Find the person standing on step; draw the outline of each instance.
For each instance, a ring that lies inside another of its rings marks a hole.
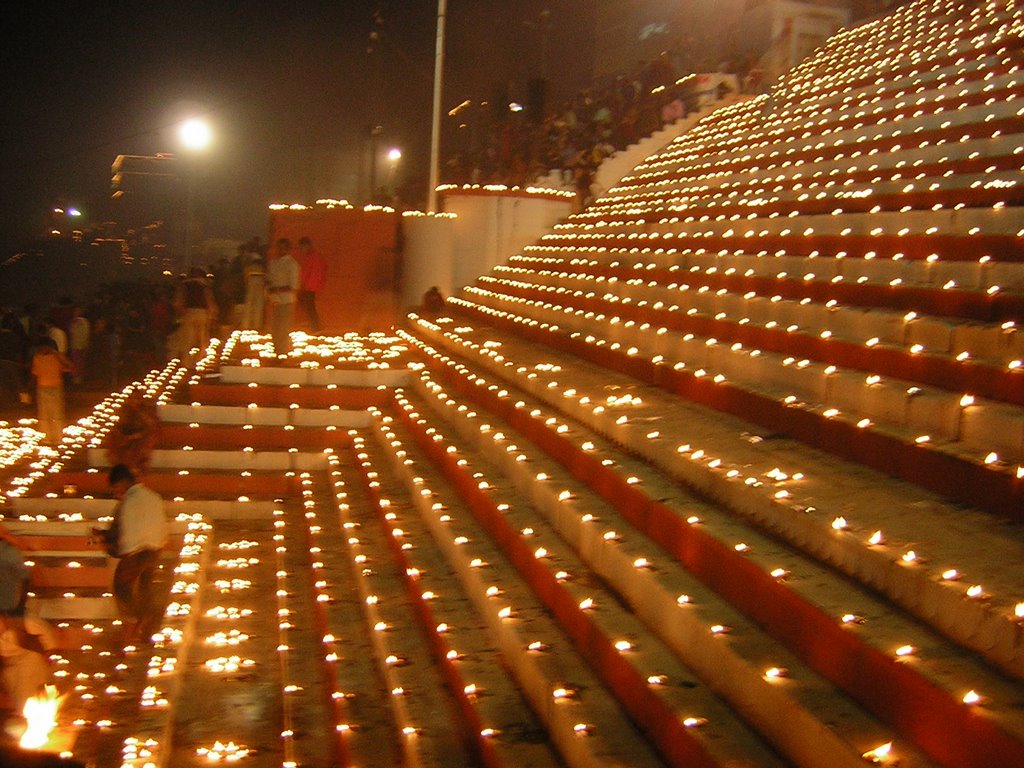
[[[63,435],[65,412],[64,375],[72,371],[72,364],[57,348],[57,344],[52,338],[42,337],[32,359],[31,372],[36,380],[36,392],[39,428],[45,433],[44,443],[51,446],[59,446]]]
[[[271,332],[275,353],[279,355],[288,353],[291,349],[290,334],[294,308],[300,284],[300,266],[291,253],[291,242],[286,238],[280,238],[277,242],[277,255],[268,265],[266,278],[271,309]]]
[[[181,346],[186,352],[197,347],[201,355],[209,344],[211,325],[217,317],[217,306],[204,269],[193,266],[187,278],[178,285],[174,303],[180,317],[182,337]]]
[[[264,325],[264,305],[266,290],[266,263],[261,253],[257,251],[248,251],[246,255],[247,259],[244,267],[245,287],[245,302],[241,324],[242,329],[249,329],[262,332]]]
[[[316,303],[317,294],[323,289],[326,282],[327,264],[325,257],[318,251],[314,249],[309,237],[302,237],[299,241],[300,283],[300,290],[298,296],[298,301],[308,323],[310,332],[319,333],[321,329]]]

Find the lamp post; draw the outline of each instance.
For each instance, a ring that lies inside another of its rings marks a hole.
[[[212,132],[208,123],[200,118],[191,118],[180,124],[178,131],[179,139],[184,149],[193,156],[187,172],[186,215],[184,241],[184,270],[187,275],[191,268],[192,224],[194,202],[195,166],[194,155],[208,147],[212,140]]]
[[[442,85],[444,61],[445,35],[445,24],[447,9],[447,0],[438,0],[437,27],[433,97],[433,107],[431,137],[430,167],[427,211],[433,213],[437,211],[437,196],[436,189],[439,183],[440,173],[440,133]]]

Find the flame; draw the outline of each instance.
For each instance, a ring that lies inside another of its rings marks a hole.
[[[863,753],[862,757],[870,762],[877,764],[887,761],[892,754],[892,742],[887,742],[873,749]]]
[[[47,742],[50,734],[57,725],[56,717],[62,698],[57,695],[56,687],[52,685],[45,685],[45,693],[28,699],[23,707],[23,714],[27,722],[27,727],[20,740],[20,747],[27,749],[36,750],[42,748]]]

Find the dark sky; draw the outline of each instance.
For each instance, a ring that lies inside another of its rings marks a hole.
[[[0,226],[0,256],[9,254],[26,228],[36,229],[36,219],[56,200],[79,205],[90,216],[102,215],[109,193],[109,166],[118,154],[148,154],[179,149],[174,127],[186,115],[204,114],[213,125],[216,140],[203,157],[201,201],[211,219],[209,233],[239,238],[265,231],[267,203],[312,201],[319,196],[352,196],[360,187],[360,153],[366,153],[369,126],[382,125],[381,145],[403,147],[402,173],[411,178],[426,175],[437,3],[433,0],[353,0],[226,3],[186,2],[20,3],[5,12],[5,91],[0,172],[4,180]],[[582,88],[588,77],[591,0],[449,0],[449,28],[444,106],[447,110],[465,98],[488,98],[496,82],[512,81],[514,92],[539,72],[540,35],[536,23],[542,9],[550,9],[549,72],[556,73],[554,92],[566,94]],[[371,53],[366,50],[374,28],[381,34]]]

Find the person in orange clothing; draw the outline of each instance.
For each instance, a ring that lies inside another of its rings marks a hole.
[[[33,356],[31,367],[31,371],[36,380],[37,409],[39,426],[45,434],[45,443],[49,445],[58,445],[62,439],[65,413],[64,374],[72,371],[73,367],[69,360],[57,350],[57,343],[52,339],[43,337]]]
[[[116,426],[109,432],[105,442],[105,446],[111,465],[126,464],[137,476],[148,471],[152,452],[158,442],[160,427],[160,421],[155,403],[143,395],[143,391],[137,388],[130,393],[121,407],[119,420]]]

